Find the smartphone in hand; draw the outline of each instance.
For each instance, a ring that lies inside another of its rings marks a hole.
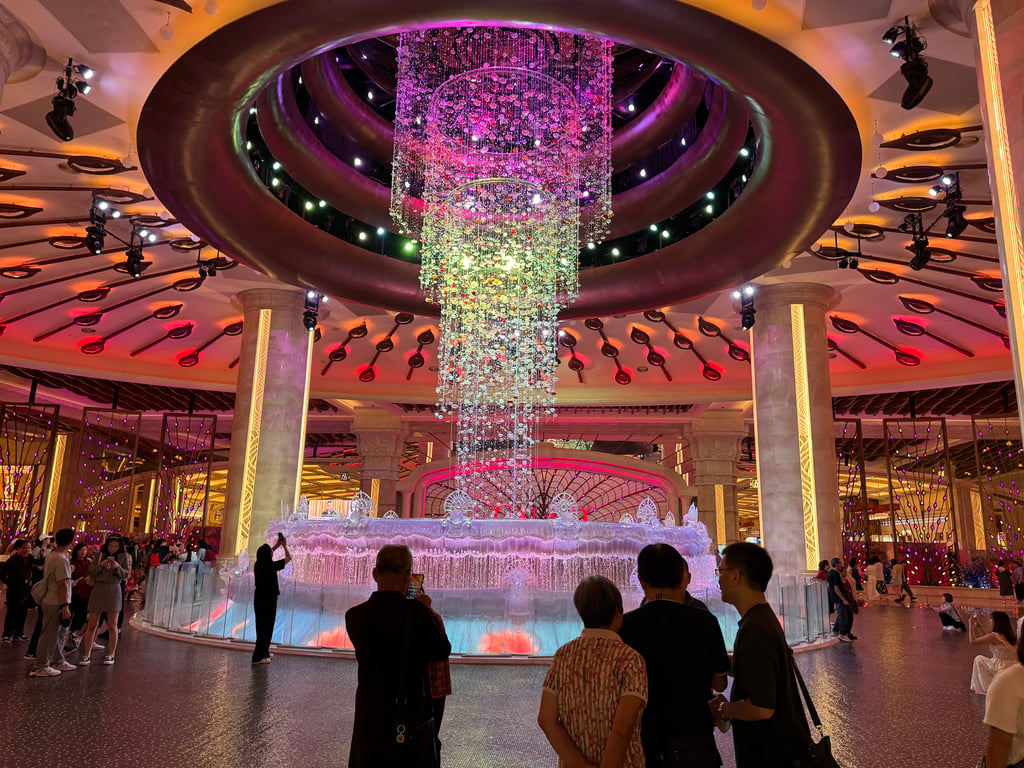
[[[406,596],[409,599],[415,599],[423,593],[424,574],[420,573],[412,573],[411,579]]]

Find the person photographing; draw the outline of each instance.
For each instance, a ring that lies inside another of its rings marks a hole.
[[[271,661],[270,645],[276,620],[277,603],[279,595],[278,573],[290,562],[291,558],[284,535],[279,532],[274,547],[264,543],[257,550],[254,568],[254,592],[253,605],[255,617],[256,641],[252,657],[252,665],[267,664]],[[284,555],[282,559],[274,560],[274,553],[279,549],[283,549]]]

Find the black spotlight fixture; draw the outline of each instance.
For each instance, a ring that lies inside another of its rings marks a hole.
[[[85,95],[89,93],[92,86],[86,81],[92,78],[94,74],[93,70],[84,64],[75,64],[73,60],[69,58],[62,75],[56,79],[57,92],[51,100],[52,109],[45,117],[46,123],[53,133],[61,140],[66,142],[74,139],[74,131],[69,119],[74,116],[76,109],[75,98],[80,94]]]
[[[52,100],[52,110],[46,114],[45,118],[48,128],[61,140],[67,142],[74,140],[74,132],[69,119],[75,114],[76,106],[72,99],[62,94],[56,94]]]
[[[318,320],[318,312],[320,301],[320,297],[319,293],[313,290],[308,290],[306,294],[303,315],[303,323],[305,328],[311,332],[315,330]]]
[[[742,330],[749,331],[754,325],[756,311],[754,305],[754,294],[755,290],[753,286],[748,285],[733,292],[732,297],[740,300],[740,317]]]
[[[959,174],[954,172],[942,175],[941,180],[943,186],[939,188],[944,190],[946,207],[942,216],[947,219],[945,233],[946,238],[955,238],[960,236],[966,228],[968,223],[964,215],[968,207],[962,201],[963,195],[960,183]]]
[[[201,255],[197,256],[197,265],[200,278],[212,278],[216,277],[218,264],[221,252],[217,251],[217,256],[204,261]]]
[[[102,223],[94,223],[86,228],[86,235],[84,241],[86,248],[94,254],[98,254],[102,253],[105,242],[106,232]]]
[[[883,42],[892,45],[889,54],[904,61],[899,70],[908,84],[901,98],[902,109],[910,110],[920,104],[932,87],[933,81],[929,75],[927,61],[921,54],[927,46],[926,41],[917,34],[915,27],[906,16],[903,23],[890,27],[882,37]]]
[[[132,246],[126,252],[126,260],[123,265],[124,271],[133,278],[137,279],[141,277],[143,270],[143,255],[141,246]]]
[[[915,237],[912,244],[911,249],[914,254],[909,264],[912,269],[919,271],[925,267],[931,259],[931,255],[928,238],[922,235],[921,237]]]

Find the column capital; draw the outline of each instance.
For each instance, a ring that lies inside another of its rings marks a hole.
[[[805,305],[818,305],[824,309],[828,309],[835,295],[834,289],[830,286],[813,283],[783,283],[779,284],[766,284],[758,285],[755,297],[755,306],[766,308],[774,306],[798,304]]]
[[[0,94],[6,82],[17,82],[38,74],[46,64],[45,51],[34,41],[30,32],[4,5],[0,5]],[[28,70],[17,77],[12,76],[21,70]]]
[[[357,438],[358,450],[363,463],[363,479],[375,478],[397,480],[401,455],[405,440],[402,421],[399,416],[381,408],[369,407],[355,407],[353,411],[352,430]]]
[[[305,291],[298,289],[274,288],[256,288],[242,291],[237,294],[236,298],[243,311],[273,310],[296,311],[300,317],[304,306],[305,296]]]

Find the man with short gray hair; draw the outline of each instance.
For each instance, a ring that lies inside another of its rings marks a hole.
[[[408,547],[388,544],[378,552],[372,576],[378,587],[367,601],[351,608],[345,615],[346,630],[355,650],[358,672],[352,740],[348,768],[433,768],[438,765],[429,694],[426,687],[429,663],[447,659],[451,652],[451,645],[444,631],[432,617],[430,598],[421,592],[412,599],[407,599],[412,573],[413,557]],[[429,739],[433,760],[419,761],[401,750]],[[396,739],[399,722],[404,726],[401,742]]]

